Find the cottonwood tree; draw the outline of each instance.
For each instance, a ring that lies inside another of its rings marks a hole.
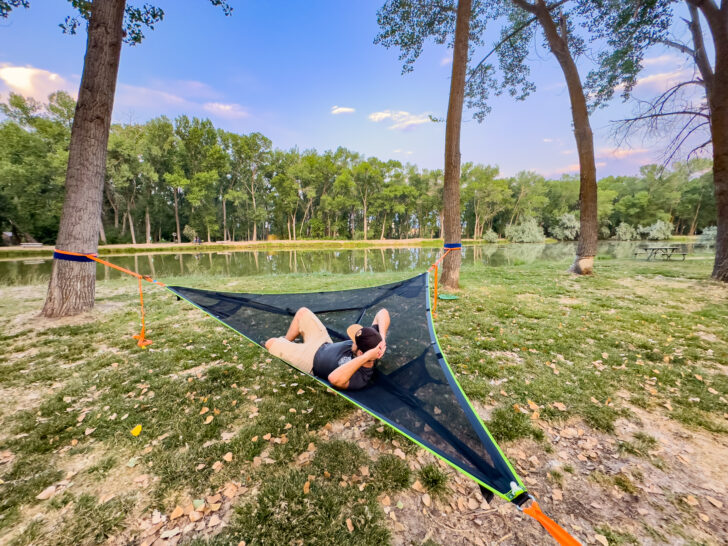
[[[400,59],[404,61],[403,72],[411,71],[427,40],[431,38],[438,44],[446,44],[453,49],[451,81],[446,121],[443,204],[443,232],[445,244],[460,244],[462,235],[460,196],[460,172],[461,166],[460,139],[466,75],[471,43],[479,44],[482,29],[479,25],[483,3],[478,0],[458,0],[430,1],[388,0],[378,12],[378,23],[381,30],[375,39],[375,43],[380,43],[386,47],[397,47],[401,50]],[[445,287],[458,289],[461,259],[461,252],[448,252],[443,262],[441,282]]]
[[[716,253],[712,277],[728,283],[728,0],[702,0],[673,1],[673,17],[677,16],[679,7],[687,7],[689,19],[684,19],[690,32],[690,41],[686,44],[673,39],[661,39],[662,43],[687,55],[692,59],[697,70],[695,77],[677,84],[655,99],[644,104],[645,108],[635,117],[625,121],[627,130],[632,130],[646,121],[649,129],[660,133],[667,121],[667,131],[673,130],[673,137],[669,145],[669,159],[696,134],[708,128],[710,136],[691,148],[692,152],[712,145],[714,190],[717,210],[717,226]],[[705,103],[686,100],[682,92],[692,86],[698,86],[704,89]],[[705,21],[711,40],[705,39],[702,21]]]
[[[151,29],[164,18],[163,9],[149,4],[136,6],[124,0],[68,0],[77,11],[77,15],[68,17],[61,26],[65,32],[72,34],[87,24],[87,43],[83,70],[72,128],[65,186],[66,193],[56,245],[57,249],[83,253],[95,253],[98,246],[100,219],[102,207],[106,152],[122,43],[133,45],[141,43],[146,29]],[[94,304],[96,263],[55,260],[42,315],[49,317],[57,317],[77,314],[91,309]],[[7,17],[13,8],[29,7],[29,0],[7,0],[0,3],[0,17]],[[233,9],[223,0],[209,0],[213,5],[220,6],[227,16]]]

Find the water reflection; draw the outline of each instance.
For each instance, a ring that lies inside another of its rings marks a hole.
[[[424,271],[438,256],[439,248],[379,248],[373,249],[339,250],[289,250],[138,254],[134,255],[112,255],[108,260],[142,274],[165,279],[198,275],[240,276],[266,274],[308,273],[313,272],[344,273],[402,271]],[[552,262],[567,262],[573,259],[576,243],[558,243],[554,244],[523,244],[467,246],[463,248],[463,265],[476,263],[492,266],[515,266],[539,261]],[[4,285],[20,285],[46,283],[50,276],[52,259],[0,260],[0,282]],[[599,252],[600,257],[628,259],[633,257],[635,249],[640,246],[665,246],[661,243],[608,241],[600,243]],[[672,244],[691,254],[710,254],[711,248],[699,243]],[[109,267],[98,265],[97,278],[107,280],[120,277],[121,273]]]

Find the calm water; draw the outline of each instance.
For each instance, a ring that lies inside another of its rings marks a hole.
[[[205,274],[231,276],[319,272],[342,273],[400,271],[423,271],[439,256],[439,248],[389,248],[384,249],[268,251],[205,252],[193,253],[155,253],[104,257],[109,261],[142,274],[161,279]],[[575,250],[575,243],[555,243],[551,244],[520,244],[465,246],[462,251],[464,264],[478,263],[493,266],[528,264],[538,261],[558,262],[572,260]],[[0,260],[0,285],[22,285],[48,282],[53,260],[33,258],[17,260]],[[602,257],[631,258],[636,247],[652,243],[638,242],[601,242],[599,252]],[[122,273],[99,264],[96,277],[101,280],[119,278]],[[708,254],[713,250],[694,243],[694,245],[669,245],[683,247],[692,254]]]

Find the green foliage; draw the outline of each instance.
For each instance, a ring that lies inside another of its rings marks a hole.
[[[507,226],[505,232],[505,236],[509,241],[519,243],[531,243],[544,241],[545,237],[542,227],[538,223],[536,219],[531,217],[526,217],[520,224]]]
[[[717,236],[717,226],[711,226],[703,229],[699,239],[700,242],[707,245],[712,246],[715,244]]]
[[[573,213],[564,213],[558,220],[557,224],[551,227],[550,234],[556,239],[562,241],[568,241],[575,240],[578,236],[580,226],[579,221]]]
[[[659,220],[652,225],[645,227],[639,226],[637,231],[641,235],[649,240],[668,240],[672,235],[674,229],[673,225],[662,220]]]
[[[533,427],[529,416],[514,409],[513,407],[498,407],[493,413],[490,420],[487,425],[492,435],[498,442],[515,440],[520,438],[531,437],[538,439],[543,436],[542,431]]]
[[[639,238],[637,230],[627,223],[622,221],[617,228],[615,234],[615,239],[622,241],[629,241],[634,240]]]
[[[499,239],[499,238],[498,234],[491,229],[489,229],[489,230],[485,232],[482,239],[489,243],[497,243]]]
[[[394,491],[408,488],[411,482],[411,472],[407,462],[394,455],[386,454],[380,457],[376,462],[373,468],[373,476],[375,484],[382,490],[392,490]]]

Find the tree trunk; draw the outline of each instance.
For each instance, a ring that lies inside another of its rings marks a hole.
[[[702,200],[702,195],[701,198],[698,203],[694,216],[694,217],[691,223],[688,235],[691,236],[695,235],[696,227]]]
[[[126,234],[127,224],[127,215],[125,212],[122,216],[122,226],[120,234],[122,237]]]
[[[253,208],[253,236],[252,240],[257,242],[257,212],[255,194],[255,189],[256,169],[254,168],[252,172],[251,187],[251,196]]]
[[[537,6],[535,14],[544,31],[550,48],[560,65],[566,81],[572,109],[572,117],[580,167],[580,229],[575,261],[569,270],[577,274],[589,274],[593,273],[594,259],[597,253],[598,235],[597,202],[597,185],[593,138],[585,95],[578,70],[568,47],[566,29],[566,21],[562,14],[560,20],[561,34],[545,3],[540,2]]]
[[[460,139],[466,70],[467,70],[469,32],[472,0],[459,0],[457,8],[452,74],[446,125],[445,160],[443,201],[444,231],[444,244],[461,244],[460,175]],[[461,251],[455,250],[447,253],[443,262],[441,282],[444,288],[455,289],[459,288],[459,277],[461,261]]]
[[[709,25],[715,49],[715,65],[712,86],[706,88],[711,117],[711,131],[713,150],[713,168],[714,184],[717,212],[717,225],[716,252],[712,276],[717,280],[728,282],[728,18],[725,13],[728,7],[724,1],[719,9],[714,2],[687,2],[700,8]]]
[[[381,233],[380,240],[383,240],[384,238],[386,226],[386,215],[385,213],[382,224],[382,229]]]
[[[367,219],[367,200],[366,197],[363,201],[363,226],[364,240],[367,240],[367,230],[368,226]]]
[[[98,250],[99,222],[102,209],[106,154],[123,34],[123,23],[125,0],[95,0],[91,7],[84,67],[72,129],[65,186],[66,192],[56,245],[61,250],[93,254]],[[49,317],[71,316],[92,309],[94,305],[96,262],[77,262],[55,259],[42,315]]]
[[[135,234],[135,230],[132,216],[130,212],[130,210],[127,210],[128,221],[130,230],[130,232],[132,239],[132,244],[136,245],[137,243]]]
[[[151,243],[152,239],[151,234],[151,226],[149,210],[148,205],[147,205],[145,209],[145,222],[146,228],[145,239],[145,243]]]
[[[103,223],[103,220],[100,216],[99,221],[99,237],[100,241],[104,244],[107,244],[107,240],[106,238],[105,231]]]
[[[223,241],[228,241],[227,215],[226,214],[226,202],[225,197],[221,195],[222,206],[223,220]]]
[[[287,224],[288,238],[289,242],[291,239],[291,223],[290,216],[287,220]]]
[[[295,211],[292,215],[292,224],[293,240],[296,241],[296,215]]]
[[[180,244],[182,243],[182,234],[180,226],[179,214],[178,193],[178,189],[174,187],[173,191],[174,199],[174,210],[176,226],[176,233],[177,243]]]
[[[207,236],[207,243],[211,243],[211,237],[210,230],[209,226],[206,226]]]

